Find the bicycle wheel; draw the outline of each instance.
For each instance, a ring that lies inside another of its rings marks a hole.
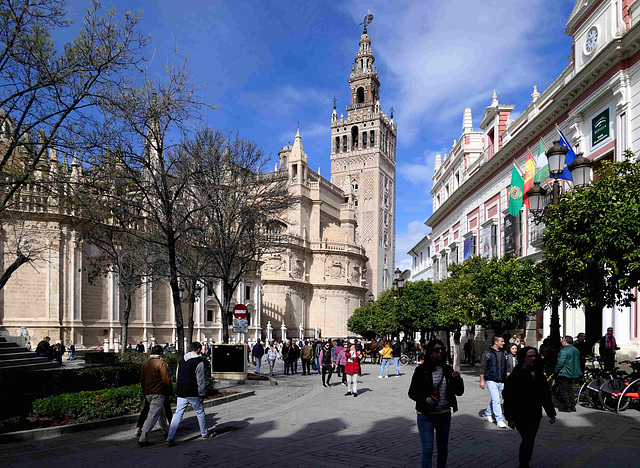
[[[576,400],[578,405],[583,406],[590,407],[592,406],[589,394],[588,387],[590,380],[586,380],[580,388],[578,392],[577,398]]]
[[[618,401],[625,386],[624,380],[619,378],[615,378],[604,381],[600,388],[598,396],[601,404],[607,411],[617,412]]]
[[[603,377],[597,377],[599,378],[592,379],[587,386],[587,391],[590,402],[590,406],[594,408],[602,408],[602,404],[599,396],[601,386],[607,381],[611,378]]]
[[[405,365],[407,365],[409,362],[409,357],[406,355],[401,355],[400,360],[400,364]]]
[[[618,414],[622,411],[626,410],[632,401],[638,402],[640,399],[639,393],[640,391],[640,378],[628,384],[622,392],[618,401],[616,411]]]

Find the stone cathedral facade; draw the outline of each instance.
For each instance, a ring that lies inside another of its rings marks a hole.
[[[269,229],[275,243],[282,247],[277,253],[266,257],[261,273],[262,283],[262,329],[275,330],[269,336],[324,336],[343,337],[349,335],[346,325],[348,319],[371,292],[376,298],[380,292],[392,286],[394,261],[395,169],[396,124],[382,112],[379,97],[380,86],[370,39],[365,29],[360,39],[358,51],[348,80],[351,98],[346,115],[338,116],[335,104],[331,120],[331,181],[327,180],[308,168],[300,132],[296,135],[294,144],[283,147],[279,153],[279,170],[288,172],[294,206],[280,219],[273,222]]]
[[[236,291],[231,306],[242,303],[248,306],[250,332],[242,334],[229,333],[232,341],[258,338],[339,337],[348,336],[347,320],[371,292],[375,296],[392,285],[394,254],[395,163],[396,124],[380,110],[379,83],[370,40],[365,28],[349,78],[351,101],[346,109],[347,116],[338,116],[335,106],[331,119],[331,181],[309,169],[299,130],[293,144],[280,149],[278,169],[288,176],[293,206],[266,227],[274,248],[261,258],[259,271],[246,277]],[[22,208],[17,218],[24,220],[22,228],[42,250],[39,259],[18,269],[0,292],[0,334],[18,335],[27,332],[33,345],[45,336],[86,346],[118,350],[123,302],[116,277],[112,274],[89,281],[87,267],[98,250],[82,240],[73,212],[44,211],[32,202],[40,196],[35,188],[25,187],[17,206]],[[150,281],[135,292],[129,324],[129,343],[143,342],[147,347],[155,343],[174,343],[177,336],[170,290],[165,283]],[[203,287],[195,305],[194,338],[201,341],[222,341],[222,316],[213,295],[214,284]],[[82,166],[75,158],[69,165],[52,150],[39,178],[58,171],[66,171],[73,177],[82,177]],[[17,248],[7,234],[0,237],[0,258],[6,265]],[[4,218],[0,223],[0,234],[9,232],[13,227]]]

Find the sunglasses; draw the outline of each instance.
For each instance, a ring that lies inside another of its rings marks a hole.
[[[440,347],[434,347],[433,350],[433,352],[444,352],[444,348]]]

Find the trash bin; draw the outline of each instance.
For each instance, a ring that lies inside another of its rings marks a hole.
[[[220,379],[241,380],[246,379],[247,365],[247,349],[246,345],[240,344],[213,344],[211,352],[211,361],[212,377],[215,379]]]

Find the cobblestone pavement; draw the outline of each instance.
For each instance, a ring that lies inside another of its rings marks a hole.
[[[275,376],[280,385],[241,387],[256,390],[256,396],[208,409],[207,422],[218,435],[210,440],[200,440],[194,413],[187,413],[177,437],[178,445],[172,448],[165,447],[159,427],[151,435],[154,446],[140,449],[133,435],[134,425],[115,427],[35,441],[3,445],[0,451],[0,466],[45,466],[90,467],[117,466],[191,467],[208,466],[244,467],[286,466],[291,463],[327,467],[415,467],[420,465],[420,450],[416,426],[414,404],[406,395],[414,367],[403,367],[401,376],[378,380],[379,367],[365,364],[363,377],[359,379],[359,398],[344,397],[346,389],[334,373],[331,388],[322,388],[320,375]],[[640,412],[631,409],[619,415],[580,407],[577,413],[560,413],[556,425],[549,425],[547,417],[543,418],[532,460],[533,467],[640,467]],[[516,467],[520,439],[516,431],[501,429],[480,417],[489,400],[488,390],[480,390],[476,368],[462,367],[466,393],[459,399],[460,412],[454,413],[449,446],[449,466]]]

